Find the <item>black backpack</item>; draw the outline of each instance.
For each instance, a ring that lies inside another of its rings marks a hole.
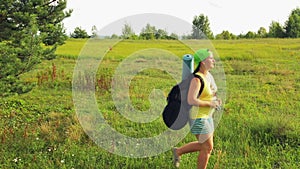
[[[189,113],[192,107],[192,106],[188,104],[187,99],[188,92],[191,80],[195,77],[199,78],[201,83],[201,87],[199,92],[198,97],[200,96],[203,90],[204,86],[204,82],[201,76],[200,76],[196,74],[190,74],[187,78],[183,80],[179,83],[177,85],[173,86],[167,97],[167,104],[164,109],[162,114],[165,125],[169,128],[174,130],[178,130],[184,127],[187,123],[189,119]]]

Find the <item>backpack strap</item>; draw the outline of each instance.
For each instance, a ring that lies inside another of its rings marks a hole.
[[[194,74],[194,78],[195,77],[199,78],[201,85],[198,95],[198,98],[200,96],[204,88],[204,84],[205,86],[203,78],[200,76],[196,74]]]

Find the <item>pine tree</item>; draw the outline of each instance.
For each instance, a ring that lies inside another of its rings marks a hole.
[[[27,91],[26,87],[22,86],[18,83],[19,77],[22,74],[29,71],[38,63],[43,59],[51,59],[55,58],[54,52],[55,52],[57,46],[63,44],[67,37],[65,34],[62,22],[63,20],[71,15],[72,10],[64,11],[66,7],[66,0],[0,0],[0,50],[1,48],[0,57],[0,95],[6,95],[10,93],[21,93]],[[47,48],[42,47],[43,45],[48,46]]]

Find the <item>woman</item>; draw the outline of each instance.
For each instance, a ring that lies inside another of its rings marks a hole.
[[[199,152],[198,158],[197,169],[206,169],[210,155],[213,148],[213,138],[214,126],[212,116],[213,111],[221,105],[221,101],[216,99],[216,86],[214,82],[213,78],[209,72],[210,69],[214,68],[215,64],[215,60],[212,52],[207,49],[201,49],[196,52],[194,56],[194,60],[197,65],[197,67],[194,72],[202,77],[204,84],[204,88],[199,98],[197,97],[201,86],[202,85],[199,78],[193,78],[191,82],[187,98],[189,104],[199,108],[193,111],[190,116],[191,118],[190,122],[191,128],[191,133],[195,135],[198,141],[191,142],[178,148],[173,148],[174,162],[175,166],[179,167],[180,158],[182,154],[194,152]]]

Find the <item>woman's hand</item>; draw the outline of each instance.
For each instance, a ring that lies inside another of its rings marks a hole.
[[[210,106],[212,108],[219,109],[221,107],[222,103],[221,99],[218,99],[211,101]]]

